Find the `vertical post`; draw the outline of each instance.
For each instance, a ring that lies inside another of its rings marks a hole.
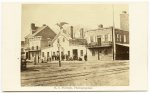
[[[61,67],[61,57],[60,46],[60,42],[58,38],[58,45],[59,57],[59,67]]]
[[[114,15],[114,5],[112,5],[113,13],[113,23],[112,32],[112,36],[113,48],[113,60],[116,60],[116,46],[115,33],[115,28]]]
[[[98,60],[100,60],[99,49],[98,50]]]

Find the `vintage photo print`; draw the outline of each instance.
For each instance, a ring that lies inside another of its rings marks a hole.
[[[23,3],[19,4],[4,4],[5,13],[4,16],[7,20],[3,22],[5,26],[4,29],[5,30],[3,39],[6,45],[10,47],[9,49],[15,52],[11,52],[7,51],[6,54],[12,55],[10,59],[6,59],[4,55],[3,70],[7,73],[13,73],[14,75],[5,74],[3,77],[4,90],[7,91],[106,91],[141,90],[145,90],[147,85],[147,47],[146,49],[147,42],[144,43],[143,41],[147,41],[146,35],[147,31],[147,26],[146,22],[147,18],[147,3],[134,3],[136,4],[128,3],[68,3],[64,4],[54,3]],[[16,14],[12,14],[13,18],[8,22],[9,9],[13,9]],[[12,37],[11,39],[6,39],[5,35],[6,36],[9,31],[9,38]],[[9,25],[13,26],[11,32],[10,30]],[[10,87],[13,83],[17,86]],[[11,33],[15,33],[13,37]],[[140,50],[141,46],[144,49]],[[5,49],[9,47],[4,47]],[[7,83],[4,81],[8,81]]]
[[[22,12],[21,21],[22,21],[21,39],[21,86],[129,86],[129,67],[130,69],[129,60],[129,52],[130,48],[129,39],[129,15],[128,4],[97,4],[95,5],[89,4],[30,4],[22,4]]]

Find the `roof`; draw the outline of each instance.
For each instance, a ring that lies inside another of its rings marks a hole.
[[[109,29],[113,27],[111,25],[110,27],[106,27],[100,28],[95,29],[87,30],[87,32],[91,31],[95,31],[100,30]],[[115,28],[115,30],[125,31],[127,31],[119,28]]]
[[[49,27],[45,25],[41,27],[38,27],[36,32],[32,34],[28,34],[28,35],[24,37],[27,38],[33,37],[37,35],[39,34],[37,33],[39,33],[45,29],[46,28],[48,28],[50,33],[48,34],[50,35],[49,38],[52,39],[55,37],[56,33]],[[45,33],[44,32],[44,34],[45,34]]]
[[[124,47],[129,47],[129,44],[125,44],[116,43],[117,45],[126,46]]]
[[[68,40],[72,39],[71,38],[69,35],[62,32],[59,32],[54,38],[51,42],[52,43],[61,35],[62,35]]]
[[[41,26],[43,27],[39,27],[36,32],[31,35],[34,36],[37,34],[45,28],[48,26]]]
[[[106,27],[100,28],[95,29],[87,30],[87,32],[91,31],[95,31],[100,30],[109,29],[113,27],[111,25],[110,27]]]
[[[39,27],[35,30],[37,30],[35,33],[31,34],[31,33],[25,36],[25,38],[29,38],[36,35],[38,33],[43,30],[46,26],[41,26],[43,27]]]
[[[31,37],[31,34],[29,34],[24,37],[27,38]]]

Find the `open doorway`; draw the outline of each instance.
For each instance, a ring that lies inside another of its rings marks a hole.
[[[77,49],[73,49],[73,60],[78,60],[78,50]]]

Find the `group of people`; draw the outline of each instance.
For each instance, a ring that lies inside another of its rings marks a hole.
[[[84,55],[84,59],[81,58],[74,55],[73,57],[70,57],[70,55],[61,55],[61,60],[64,61],[75,61],[73,60],[83,61],[83,60],[87,61],[87,55]],[[60,56],[58,55],[53,55],[50,57],[46,57],[48,58],[44,57],[42,60],[42,62],[46,62],[45,61],[49,62],[54,61],[59,61],[60,60]]]

